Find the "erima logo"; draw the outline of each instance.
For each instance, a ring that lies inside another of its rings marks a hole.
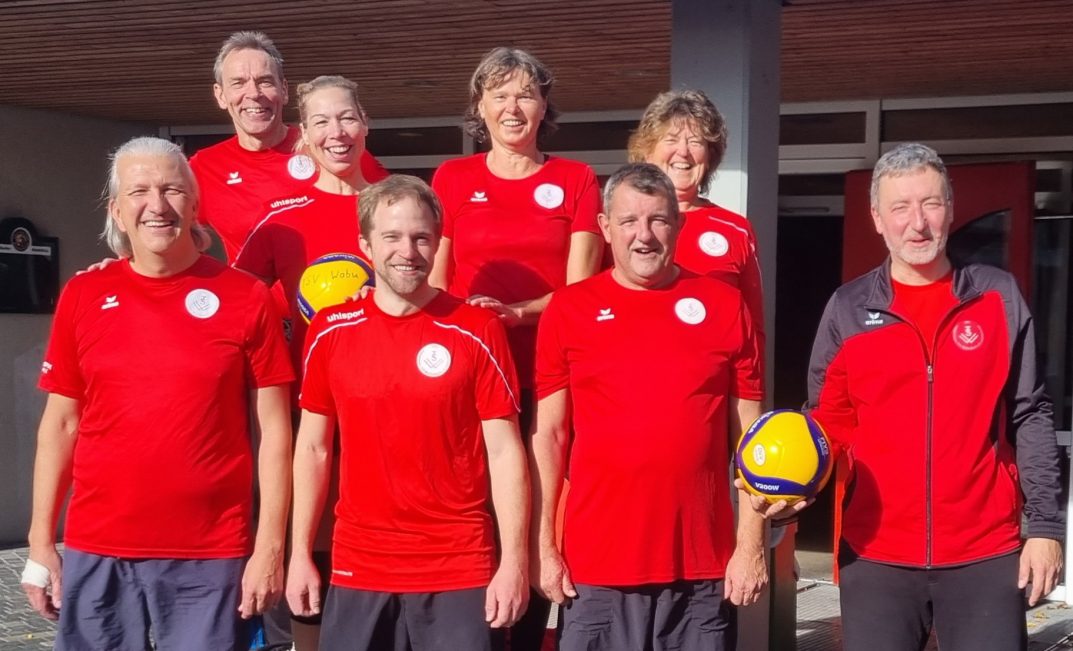
[[[274,209],[290,205],[293,205],[309,201],[307,196],[303,195],[303,196],[283,199],[275,201],[270,204],[270,208]]]
[[[228,185],[232,185],[244,182],[239,172],[230,172],[229,177],[226,182]]]
[[[487,202],[488,200],[487,195],[486,197],[486,192],[479,191],[475,191],[470,199],[471,202]]]
[[[53,366],[50,362],[44,361],[42,364],[41,373],[46,374],[52,370]]]
[[[105,300],[100,309],[103,310],[114,308],[119,306],[117,294],[113,296],[106,296]]]
[[[336,321],[350,319],[359,317],[364,314],[364,309],[355,311],[338,313],[329,315],[326,319],[330,324]]]
[[[611,308],[599,309],[599,314],[596,318],[596,321],[600,322],[601,321],[611,320],[615,318],[615,316],[612,312]]]
[[[867,314],[868,318],[865,320],[864,324],[868,326],[881,325],[884,323],[881,312],[872,312],[868,311]]]

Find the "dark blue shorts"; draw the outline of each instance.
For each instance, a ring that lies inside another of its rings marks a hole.
[[[589,651],[595,649],[653,649],[657,651],[731,651],[734,637],[731,631],[721,580],[702,580],[624,587],[609,587],[575,584],[578,597],[570,601],[560,613],[559,651]]]
[[[122,559],[85,553],[68,548],[63,554],[62,585],[63,597],[55,647],[56,651],[146,651],[151,638],[161,651],[247,650],[249,638],[248,624],[238,614],[241,592],[241,580],[245,562],[244,558],[199,560],[151,559]]]

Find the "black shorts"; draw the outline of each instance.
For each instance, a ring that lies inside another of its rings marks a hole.
[[[335,651],[407,651],[411,649],[483,651],[501,651],[503,629],[491,629],[485,621],[484,607],[486,588],[418,593],[390,593],[350,589],[331,586],[326,600],[321,628],[320,648]]]

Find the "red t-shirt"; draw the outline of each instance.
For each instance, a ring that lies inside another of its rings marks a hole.
[[[253,388],[287,384],[293,381],[280,325],[271,308],[269,294],[261,282],[203,255],[190,269],[169,278],[149,278],[135,273],[127,260],[72,278],[61,294],[39,384],[43,390],[79,400],[82,408],[73,463],[73,491],[67,515],[65,540],[68,547],[100,555],[141,558],[227,558],[248,555],[251,545],[252,457],[248,434],[249,393]]]
[[[609,271],[557,291],[541,318],[537,351],[537,397],[542,398],[563,389],[569,389],[573,416],[574,437],[569,460],[570,485],[563,528],[565,557],[574,581],[599,585],[628,585],[722,578],[736,540],[728,491],[728,397],[761,400],[763,371],[756,336],[738,290],[722,282],[684,270],[666,289],[642,291],[619,286]]]
[[[958,302],[953,292],[953,271],[936,282],[924,285],[905,285],[892,279],[894,294],[892,310],[917,327],[924,340],[930,355],[933,349],[941,320]]]
[[[442,292],[422,310],[406,317],[387,316],[369,299],[324,309],[312,320],[301,402],[303,409],[338,417],[341,449],[340,491],[333,542],[333,584],[348,588],[392,592],[429,592],[486,586],[494,573],[495,553],[487,461],[480,421],[511,416],[518,412],[516,379],[502,324],[491,311],[468,305]]]
[[[763,339],[764,331],[763,292],[756,240],[751,224],[745,217],[718,206],[714,205],[683,212],[684,224],[679,236],[674,261],[681,266],[696,273],[716,277],[738,287],[749,310],[757,333]]]
[[[313,260],[330,253],[346,253],[365,258],[358,246],[359,228],[357,209],[358,195],[340,195],[328,193],[311,186],[297,195],[269,202],[267,212],[253,229],[234,262],[235,267],[274,281],[279,281],[283,288],[291,324],[290,347],[295,368],[301,372],[301,355],[308,326],[298,311],[296,299],[301,275]]]
[[[457,296],[465,298],[475,294],[487,295],[507,304],[538,298],[565,285],[571,234],[577,232],[600,233],[597,218],[600,208],[599,188],[592,168],[580,162],[549,156],[538,172],[524,179],[502,179],[492,174],[487,166],[485,153],[445,162],[436,172],[432,184],[444,207],[444,236],[452,240],[448,290]],[[508,335],[522,387],[532,387],[536,326],[519,326],[509,329]]]
[[[291,125],[284,140],[274,148],[262,151],[251,151],[241,147],[236,136],[196,152],[190,162],[200,188],[200,200],[199,220],[211,226],[218,234],[224,246],[229,262],[233,262],[254,225],[263,218],[265,205],[269,200],[302,192],[317,179],[317,170],[314,161],[306,155],[294,153],[295,143],[300,139],[300,129]],[[387,177],[389,172],[366,150],[361,159],[361,167],[364,178],[371,183]]]

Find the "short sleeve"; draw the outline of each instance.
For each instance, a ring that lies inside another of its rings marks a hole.
[[[765,331],[762,279],[757,244],[754,231],[748,226],[742,265],[739,278],[739,287],[743,295],[743,298],[752,318],[753,326],[759,335],[761,348],[763,346]]]
[[[272,237],[273,227],[270,217],[265,217],[252,230],[235,258],[233,266],[238,269],[251,273],[261,278],[266,278],[274,281],[279,279],[278,273],[275,266],[275,258],[273,254]]]
[[[601,202],[599,186],[594,172],[588,165],[584,165],[578,190],[575,209],[571,226],[571,233],[584,232],[599,234],[598,215],[601,210]]]
[[[214,204],[211,200],[212,192],[205,192],[204,188],[206,184],[204,178],[204,172],[200,152],[193,154],[189,161],[190,167],[194,174],[198,184],[202,189],[197,220],[201,225],[210,226],[213,218],[212,213],[215,208]]]
[[[734,380],[731,385],[731,394],[739,398],[747,400],[762,400],[764,396],[764,372],[762,340],[753,323],[752,317],[748,309],[740,309],[741,345],[733,360]]]
[[[456,216],[455,206],[451,198],[450,183],[450,177],[452,173],[448,166],[450,161],[437,168],[432,180],[431,186],[441,203],[443,211],[443,227],[442,232],[443,236],[452,239],[454,238],[454,227]]]
[[[44,391],[80,400],[84,399],[86,384],[81,372],[78,355],[76,334],[80,291],[69,282],[59,297],[38,385]]]
[[[536,377],[536,394],[538,400],[567,387],[569,383],[569,368],[565,350],[560,339],[563,317],[560,299],[554,293],[538,324],[535,371]]]
[[[331,335],[324,331],[328,323],[322,311],[313,320],[307,333],[305,352],[303,356],[303,367],[300,371],[302,377],[299,404],[301,408],[317,413],[332,416],[336,415],[336,408],[329,384],[328,377],[331,341]]]
[[[491,318],[486,322],[476,353],[476,374],[475,383],[478,414],[482,420],[505,417],[517,414],[520,410],[518,380],[507,339],[505,328],[498,318]]]
[[[253,287],[251,302],[254,316],[247,339],[247,361],[252,384],[258,388],[287,384],[294,381],[295,377],[289,358],[289,354],[282,328],[282,323],[277,314],[268,288],[261,283],[257,283]]]

